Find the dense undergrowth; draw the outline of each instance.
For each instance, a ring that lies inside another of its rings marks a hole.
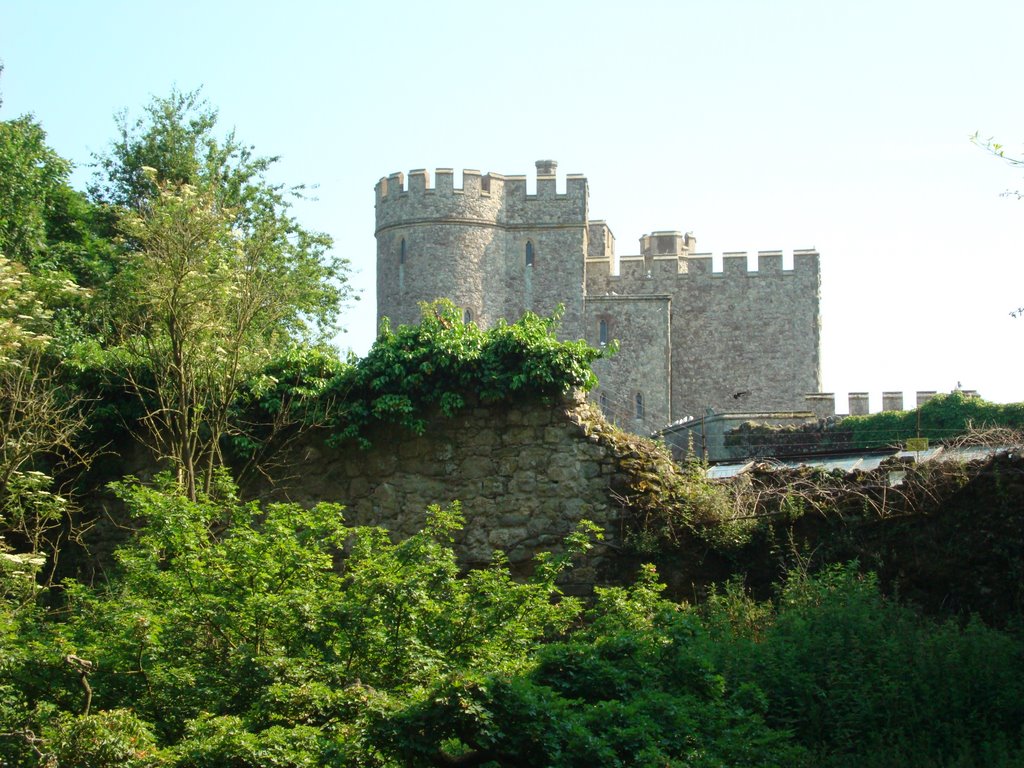
[[[381,529],[346,529],[336,507],[259,506],[239,502],[224,482],[213,497],[190,502],[167,480],[155,487],[126,482],[117,489],[141,524],[134,539],[118,551],[119,573],[101,586],[66,584],[59,608],[47,610],[26,593],[27,572],[5,571],[0,633],[0,759],[10,766],[433,766],[437,765],[546,766],[1013,766],[1024,760],[1024,656],[1018,630],[929,620],[881,596],[875,581],[853,566],[787,573],[773,600],[755,601],[734,581],[697,608],[664,599],[654,569],[644,568],[630,586],[599,589],[591,605],[560,595],[557,577],[590,547],[594,533],[585,525],[571,537],[564,556],[540,558],[532,580],[513,581],[500,554],[489,568],[461,573],[450,543],[462,520],[458,508],[429,510],[423,532],[396,545]]]

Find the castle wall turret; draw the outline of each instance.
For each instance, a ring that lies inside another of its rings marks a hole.
[[[563,329],[567,335],[577,335],[582,323],[584,268],[587,245],[587,186],[585,177],[573,175],[566,178],[566,193],[557,193],[555,176],[538,176],[537,194],[527,194],[525,177],[463,171],[462,188],[454,187],[451,169],[438,169],[436,185],[431,186],[427,171],[411,171],[407,188],[400,173],[379,181],[376,188],[378,323],[385,315],[398,324],[418,321],[418,303],[444,297],[468,311],[467,317],[486,327],[503,318],[514,320],[528,310],[550,315],[561,303],[564,307]]]
[[[673,417],[702,414],[708,406],[720,410],[790,410],[802,402],[804,393],[820,391],[820,275],[817,251],[795,251],[793,270],[783,270],[781,252],[759,253],[758,271],[747,271],[745,254],[724,256],[722,274],[703,268],[677,276],[674,306],[673,335],[678,340],[673,357]]]

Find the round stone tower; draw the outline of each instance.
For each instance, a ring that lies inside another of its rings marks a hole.
[[[429,302],[441,297],[448,298],[463,309],[467,318],[479,322],[494,322],[493,308],[485,296],[485,272],[489,254],[502,248],[500,218],[504,194],[503,180],[492,175],[481,177],[480,171],[463,171],[463,189],[454,190],[452,169],[437,169],[434,187],[430,185],[429,173],[424,170],[412,170],[405,189],[403,174],[397,173],[379,181],[376,190],[377,284],[378,319],[388,316],[394,325],[419,322],[419,302]]]
[[[436,169],[433,186],[427,170],[392,174],[376,183],[377,292],[377,322],[388,316],[393,326],[419,322],[419,303],[447,297],[463,310],[464,318],[487,328],[502,318],[515,322],[526,309],[549,315],[560,304],[564,305],[563,329],[575,335],[582,316],[584,267],[587,244],[587,189],[585,177],[573,175],[566,178],[566,193],[556,193],[556,161],[537,161],[537,193],[527,194],[526,177],[463,170],[461,189],[454,187],[453,169]]]

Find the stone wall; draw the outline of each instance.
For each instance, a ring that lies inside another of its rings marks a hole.
[[[722,272],[713,272],[711,256],[681,256],[664,258],[621,257],[620,275],[611,275],[606,262],[589,260],[587,273],[588,315],[590,298],[608,294],[628,298],[670,297],[671,303],[671,420],[699,416],[708,410],[789,411],[803,406],[805,393],[820,391],[820,288],[819,255],[813,251],[795,252],[793,270],[783,270],[781,252],[759,252],[756,270],[748,270],[746,254],[725,254]],[[623,352],[660,343],[644,324],[619,323],[615,335]],[[624,374],[648,378],[645,388],[655,392],[662,386],[660,372],[646,368]],[[627,302],[622,304],[623,320],[632,312]],[[668,421],[649,425],[652,430],[661,428]]]
[[[427,505],[461,502],[466,522],[455,548],[466,565],[486,564],[496,548],[504,551],[515,568],[525,568],[537,552],[559,550],[562,540],[584,518],[604,528],[607,543],[598,546],[584,567],[573,570],[573,581],[592,585],[608,562],[609,546],[614,549],[622,544],[622,526],[632,512],[624,503],[638,468],[637,451],[629,445],[640,438],[626,437],[612,429],[580,393],[561,402],[469,407],[450,419],[436,414],[422,437],[399,428],[379,428],[368,435],[373,447],[364,451],[352,443],[331,447],[319,436],[308,440],[283,462],[295,468],[293,481],[249,490],[265,499],[286,499],[309,505],[324,500],[344,503],[349,525],[380,525],[401,538],[422,529]],[[658,451],[654,445],[644,440],[641,450]]]
[[[591,397],[610,420],[624,428],[639,434],[647,434],[671,421],[671,362],[673,358],[671,325],[672,305],[670,296],[658,295],[635,297],[610,296],[588,297],[586,305],[588,320],[586,339],[593,346],[600,346],[600,323],[605,321],[609,340],[620,340],[619,351],[612,357],[595,361],[592,368],[600,380]]]

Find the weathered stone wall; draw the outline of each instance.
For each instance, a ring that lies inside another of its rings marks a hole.
[[[682,340],[673,359],[674,416],[699,415],[706,408],[762,411],[799,409],[806,393],[820,391],[820,278],[817,252],[796,252],[793,271],[782,271],[782,254],[760,254],[757,272],[747,272],[745,255],[724,259],[724,275],[710,274],[710,258],[704,259],[705,269],[695,275],[692,270],[699,260],[688,259],[691,270],[688,280],[682,281],[675,303],[684,309],[674,317],[674,337]]]
[[[636,471],[636,454],[624,451],[597,410],[578,393],[556,405],[539,403],[469,407],[452,418],[432,417],[425,436],[416,436],[401,428],[379,428],[368,435],[373,447],[364,451],[352,443],[331,447],[320,437],[309,439],[283,462],[295,468],[295,479],[272,488],[249,489],[258,496],[296,501],[308,505],[321,501],[336,501],[346,504],[345,518],[350,525],[380,525],[402,538],[422,529],[427,505],[460,501],[467,523],[456,544],[461,559],[468,565],[487,563],[496,548],[504,551],[513,565],[524,566],[537,552],[558,550],[563,539],[584,518],[604,528],[608,545],[621,545],[621,523],[630,510],[622,505]],[[607,545],[600,545],[583,569],[574,570],[574,581],[593,584],[608,552]]]
[[[746,254],[728,254],[723,259],[723,272],[713,272],[711,256],[686,256],[663,258],[621,257],[620,275],[612,275],[595,262],[588,263],[588,296],[599,296],[606,293],[626,297],[670,296],[672,301],[671,400],[672,421],[688,416],[698,417],[711,407],[717,411],[788,411],[802,406],[805,394],[820,390],[820,288],[819,255],[814,251],[795,252],[793,270],[783,270],[781,252],[763,252],[758,255],[758,270],[748,271]],[[657,343],[643,326],[620,323],[614,335],[623,349]],[[656,391],[660,374],[651,370],[647,387]],[[628,304],[623,304],[624,314],[628,316]]]
[[[599,347],[600,322],[606,322],[609,339],[619,340],[620,348],[614,357],[595,361],[593,368],[600,382],[590,398],[597,402],[607,417],[619,426],[639,434],[649,433],[671,421],[671,361],[673,357],[671,324],[672,308],[671,296],[652,295],[641,297],[611,296],[588,297],[586,341]],[[638,395],[643,405],[637,402]]]

